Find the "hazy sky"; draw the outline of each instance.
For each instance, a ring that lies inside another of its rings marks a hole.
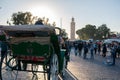
[[[73,17],[75,18],[76,26],[76,30],[83,28],[86,24],[90,24],[98,26],[97,27],[103,24],[107,24],[107,27],[111,29],[112,31],[116,31],[120,32],[120,0],[0,0],[0,25],[6,25],[6,21],[9,20],[10,20],[12,14],[16,12],[21,11],[25,12],[27,11],[31,12],[34,16],[44,17],[44,16],[50,19],[50,23],[55,21],[58,27],[60,27],[62,24],[62,28],[66,29],[66,30],[69,34],[71,18]]]

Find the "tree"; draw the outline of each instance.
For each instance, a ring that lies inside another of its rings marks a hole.
[[[94,38],[94,35],[96,31],[96,26],[95,25],[91,25],[89,24],[85,26],[85,28],[80,29],[75,32],[78,34],[78,35],[80,39],[87,39]]]
[[[31,13],[29,12],[20,12],[16,13],[13,13],[11,20],[12,20],[13,24],[18,25],[32,24],[33,24],[33,20],[34,21],[36,17],[33,17]]]
[[[81,39],[87,39],[88,38],[85,32],[85,28],[83,28],[78,30],[77,29],[76,34],[78,34],[78,37]]]
[[[87,26],[86,24],[85,31],[85,32],[89,39],[90,38],[94,38],[94,35],[96,31],[96,27],[97,26],[93,25],[88,24]]]
[[[49,18],[44,18],[46,17],[41,18],[36,16],[34,16],[29,12],[16,12],[18,13],[13,13],[12,16],[11,20],[14,25],[24,25],[37,24],[37,25],[40,24],[50,26],[54,26],[55,28],[56,24],[55,22],[51,23],[49,23]],[[10,21],[7,21],[7,24],[11,25]]]
[[[97,28],[96,27],[95,25],[91,25],[89,24],[85,26],[85,28],[80,29],[75,32],[78,34],[78,35],[80,39],[85,39],[86,40],[92,38],[96,40],[96,39],[100,40],[104,38],[108,37],[109,33],[110,35],[110,30],[111,29],[107,28],[106,24],[103,24]]]
[[[108,37],[108,36],[110,33],[110,29],[106,27],[108,26],[105,24],[101,24],[103,25],[99,26],[97,30],[95,31],[97,31],[96,36],[97,34],[96,38],[98,39],[102,39]]]

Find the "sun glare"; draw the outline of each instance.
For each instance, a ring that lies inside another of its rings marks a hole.
[[[57,13],[56,13],[54,9],[48,6],[34,6],[30,8],[30,11],[34,17],[35,16],[42,18],[45,17],[45,18],[49,18],[49,22],[47,23],[53,24],[51,23],[55,22],[57,27],[58,26],[60,25],[60,18],[59,18]]]
[[[41,7],[37,6],[38,7],[33,7],[31,10],[32,14],[36,16],[41,16],[39,17],[44,16],[49,17],[53,15],[53,13],[49,8],[45,7]]]
[[[30,12],[34,15],[32,16],[37,16],[43,18],[43,17],[51,19],[54,19],[56,17],[54,11],[48,7],[42,6],[38,6],[31,8]]]

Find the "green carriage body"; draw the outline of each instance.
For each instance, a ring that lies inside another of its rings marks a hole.
[[[45,65],[51,64],[49,63],[51,55],[53,54],[57,54],[59,61],[59,71],[61,71],[63,66],[63,60],[65,59],[63,59],[65,55],[65,50],[61,49],[60,47],[58,35],[56,33],[55,29],[59,29],[61,28],[49,27],[51,26],[37,25],[17,25],[13,26],[1,26],[2,28],[9,37],[9,40],[8,41],[10,49],[12,54],[11,54],[12,56],[17,58],[18,60],[22,60],[29,63],[35,63]]]
[[[40,61],[47,60],[47,58],[49,58],[51,53],[53,52],[52,48],[51,47],[51,35],[55,35],[54,30],[55,29],[51,27],[41,26],[30,25],[32,26],[25,25],[21,25],[23,26],[11,26],[5,29],[5,31],[10,38],[9,42],[11,51],[12,51],[12,55],[14,56],[18,56],[16,57],[21,60],[36,61]]]
[[[57,74],[61,74],[63,75],[65,71],[66,63],[65,55],[66,49],[62,49],[60,42],[61,30],[61,29],[57,27],[53,27],[42,25],[16,25],[14,26],[0,26],[0,30],[4,31],[5,33],[4,35],[0,35],[0,41],[7,43],[8,49],[8,53],[4,55],[7,55],[12,57],[8,60],[9,59],[3,59],[7,57],[3,56],[3,58],[1,58],[1,62],[0,66],[2,67],[4,63],[6,64],[6,68],[8,68],[8,67],[14,70],[18,70],[34,72],[33,73],[33,74],[37,71],[35,70],[27,70],[27,64],[31,64],[32,69],[36,65],[43,65],[43,70],[44,73],[48,73],[48,80],[54,80],[50,77],[52,77],[52,75],[57,77],[56,73]],[[0,73],[1,77],[0,77],[1,80],[4,80],[4,76],[2,79],[3,74],[2,76],[2,69],[1,67]],[[15,64],[16,63],[14,66],[9,64],[13,61],[11,60],[15,60]],[[23,67],[23,70],[21,68],[19,67]],[[42,72],[38,70],[37,72]],[[21,64],[22,62],[22,66]],[[53,78],[55,78],[54,76]],[[6,61],[7,60],[9,61]]]

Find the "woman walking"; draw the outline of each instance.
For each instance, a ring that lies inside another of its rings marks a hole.
[[[103,44],[102,55],[104,57],[106,57],[107,48],[105,43]]]

